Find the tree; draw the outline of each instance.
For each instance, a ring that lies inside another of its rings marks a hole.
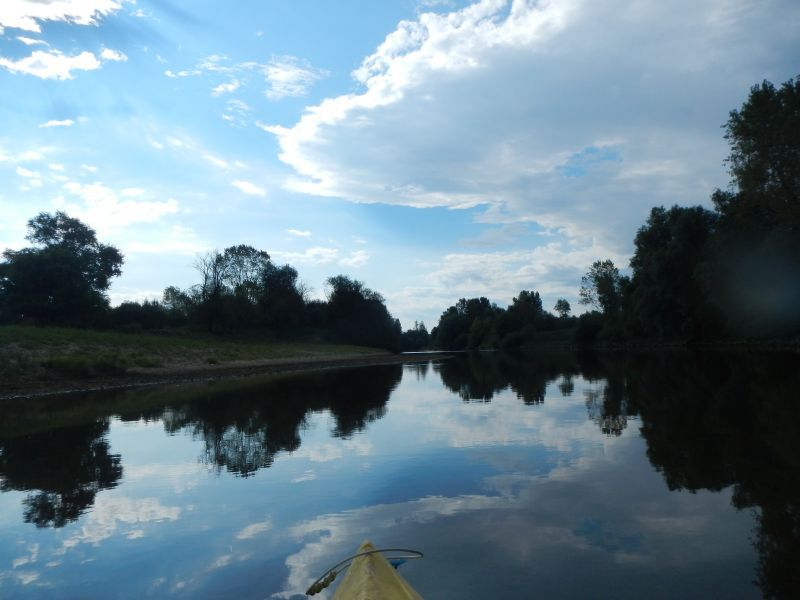
[[[495,322],[504,311],[484,297],[467,299],[461,298],[455,305],[450,307],[442,313],[436,328],[435,343],[436,347],[447,349],[454,349],[475,348],[493,341]],[[475,321],[481,321],[476,326]]]
[[[581,303],[600,309],[606,316],[615,314],[621,309],[623,289],[627,283],[627,278],[621,276],[611,260],[595,261],[588,272],[582,278],[582,283],[579,293]]]
[[[270,263],[262,270],[259,303],[259,307],[263,316],[263,321],[267,326],[280,331],[300,325],[304,318],[304,302],[303,291],[298,284],[298,272],[288,264],[280,268]]]
[[[226,291],[226,283],[230,269],[230,264],[225,259],[224,255],[217,250],[213,250],[197,258],[194,266],[202,278],[199,285],[200,295],[200,310],[205,321],[209,332],[213,331],[215,323],[221,317],[222,311],[223,296]]]
[[[560,298],[555,302],[554,310],[559,314],[560,318],[564,319],[568,317],[571,311],[571,307],[568,301],[564,298]]]
[[[400,341],[400,347],[402,351],[416,351],[427,347],[430,339],[430,336],[424,323],[415,321],[412,329],[407,330],[402,333]]]
[[[248,245],[241,244],[229,247],[223,251],[222,260],[226,267],[225,274],[225,282],[230,286],[233,293],[244,297],[254,304],[258,300],[259,288],[265,270],[271,266],[269,254],[265,251],[258,250]]]
[[[329,289],[327,310],[329,321],[338,339],[343,342],[387,348],[393,350],[398,349],[402,331],[399,321],[393,318],[386,307],[382,295],[368,288],[361,282],[342,275],[327,278],[326,283]]]
[[[124,257],[116,247],[98,242],[95,231],[80,221],[60,211],[53,214],[41,213],[28,221],[28,238],[35,246],[16,251],[7,250],[2,254],[6,262],[0,263],[0,319],[7,321],[30,319],[43,323],[67,323],[84,324],[96,318],[108,308],[107,292],[112,278],[120,275]]]
[[[198,306],[199,312],[209,331],[213,330],[216,323],[223,321],[229,325],[240,326],[252,324],[255,319],[255,306],[261,296],[261,284],[263,273],[271,264],[267,253],[246,245],[230,246],[223,251],[213,250],[197,258],[194,268],[200,273],[201,279],[199,290],[200,301]]]
[[[667,210],[662,207],[653,208],[647,221],[638,231],[634,241],[636,250],[630,262],[633,273],[630,292],[629,320],[637,334],[660,339],[699,339],[715,337],[721,333],[721,318],[708,302],[699,280],[703,273],[697,268],[705,258],[708,242],[715,230],[718,215],[701,207],[673,207]]]
[[[712,199],[724,220],[736,220],[739,227],[796,228],[800,221],[800,78],[787,80],[778,90],[768,80],[751,88],[750,95],[740,110],[731,111],[725,127],[727,139],[731,146],[731,152],[726,161],[733,180],[727,192],[716,191]]]
[[[800,332],[800,264],[797,258],[800,254],[800,78],[787,81],[779,89],[767,81],[753,87],[741,109],[732,111],[724,129],[732,150],[727,160],[732,180],[727,190],[716,190],[711,198],[720,216],[708,262],[704,267],[706,291],[727,317],[732,333],[757,337],[791,335]]]

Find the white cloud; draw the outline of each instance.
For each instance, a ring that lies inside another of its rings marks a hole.
[[[48,165],[49,169],[54,171],[63,172],[65,167],[61,164],[57,163],[52,163]]]
[[[223,83],[218,85],[212,89],[212,95],[217,96],[226,93],[231,93],[238,89],[241,84],[239,80],[233,80],[227,83]]]
[[[328,75],[327,71],[312,67],[308,61],[292,56],[278,56],[271,59],[269,63],[263,66],[263,73],[269,84],[266,96],[270,99],[275,100],[287,97],[294,97],[306,95],[311,86],[318,80]]]
[[[16,173],[21,176],[28,178],[39,178],[41,177],[40,173],[21,167],[16,167]]]
[[[317,265],[328,264],[336,261],[339,257],[339,250],[335,248],[325,247],[313,247],[301,252],[270,251],[270,255],[279,260],[292,264],[310,264]]]
[[[49,46],[49,45],[46,41],[27,37],[23,36],[17,36],[17,40],[28,46],[36,45],[40,45]]]
[[[268,519],[264,521],[251,524],[247,526],[237,533],[236,539],[239,540],[251,539],[273,528],[272,520]]]
[[[301,237],[309,237],[312,235],[311,231],[294,229],[290,228],[291,229],[287,229],[287,232],[294,236]]]
[[[597,3],[584,0],[484,0],[447,14],[426,13],[400,24],[353,74],[361,89],[311,105],[294,126],[261,125],[279,139],[282,160],[296,170],[285,186],[296,191],[363,202],[380,202],[419,207],[485,207],[484,223],[533,222],[562,231],[574,241],[591,243],[596,239],[625,250],[652,205],[706,203],[711,190],[727,181],[722,162],[726,147],[718,127],[743,98],[748,86],[770,73],[777,82],[792,75],[796,66],[790,58],[800,53],[796,25],[800,20],[800,3],[778,0],[767,5],[753,0],[723,0],[703,4],[682,0],[676,4],[645,0],[633,6],[620,0]]]
[[[358,268],[364,266],[369,261],[370,255],[365,251],[360,250],[349,253],[351,254],[347,257],[339,260],[339,264],[347,267]]]
[[[103,48],[99,56],[104,60],[116,62],[123,62],[128,60],[128,56],[119,51],[107,48]]]
[[[204,158],[211,163],[219,168],[224,169],[228,169],[229,167],[228,163],[224,160],[209,154],[205,154]]]
[[[231,185],[235,187],[245,194],[258,196],[261,197],[266,197],[266,191],[260,187],[255,184],[251,182],[240,180],[231,182]]]
[[[419,276],[413,285],[393,290],[383,290],[391,311],[406,324],[418,319],[435,323],[444,308],[453,304],[460,298],[484,296],[504,307],[522,290],[535,290],[540,293],[545,308],[550,311],[559,297],[570,300],[574,312],[580,312],[581,308],[577,301],[577,284],[592,262],[600,258],[609,258],[622,267],[627,258],[610,246],[604,246],[596,241],[583,242],[552,241],[529,250],[484,252],[464,252],[447,254],[437,260],[418,265]]]
[[[43,159],[44,155],[39,151],[33,150],[29,150],[23,152],[18,155],[17,160],[22,162],[31,161],[37,161]]]
[[[46,122],[39,125],[40,128],[63,127],[69,127],[73,125],[75,121],[71,119],[66,119],[62,120],[51,120]]]
[[[249,105],[242,101],[237,99],[230,99],[226,104],[225,110],[222,114],[222,119],[233,125],[240,126],[247,124],[249,113],[253,110]]]
[[[171,227],[166,235],[159,235],[156,240],[150,242],[139,240],[133,241],[127,244],[124,249],[126,255],[135,254],[153,254],[195,256],[208,250],[211,246],[200,241],[197,236],[191,229],[177,225]],[[135,297],[140,299],[142,295],[140,291],[135,291]],[[156,297],[161,296],[159,291]]]
[[[45,79],[67,80],[73,78],[72,71],[77,70],[95,70],[100,68],[101,62],[97,60],[93,53],[86,51],[74,56],[68,56],[56,51],[35,51],[29,56],[16,61],[0,56],[0,65],[13,73],[22,73]]]
[[[85,184],[71,181],[64,184],[64,189],[81,200],[81,204],[66,202],[62,198],[59,202],[61,209],[66,211],[101,231],[113,231],[137,223],[154,223],[167,215],[177,213],[179,206],[177,201],[171,198],[164,201],[150,201],[135,199],[145,194],[137,188],[129,188],[118,192],[100,182]]]
[[[121,525],[139,525],[152,522],[175,521],[180,517],[181,511],[180,507],[163,506],[158,499],[154,498],[133,499],[125,497],[118,497],[100,494],[97,499],[92,510],[84,521],[79,531],[64,541],[62,546],[65,550],[82,543],[97,545],[104,540],[113,536]],[[127,533],[134,534],[139,528]]]
[[[5,27],[21,29],[28,31],[41,32],[40,22],[45,21],[61,21],[81,25],[97,25],[100,18],[113,13],[121,8],[124,0],[4,0],[0,5],[0,28]]]

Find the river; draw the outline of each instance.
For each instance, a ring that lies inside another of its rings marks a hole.
[[[788,597],[800,595],[800,356],[789,352],[678,351],[628,354],[486,353],[401,365],[373,366],[220,382],[3,402],[0,406],[0,598],[301,598],[309,583],[368,539],[378,546],[419,549],[426,557],[404,564],[399,571],[426,599],[503,598]]]

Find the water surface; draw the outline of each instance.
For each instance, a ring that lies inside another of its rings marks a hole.
[[[800,359],[790,353],[676,352],[629,355],[479,354],[440,361],[324,371],[309,374],[0,404],[0,597],[107,598],[184,597],[297,598],[322,573],[368,538],[377,545],[419,549],[426,558],[403,565],[402,573],[425,598],[636,597],[789,597],[800,593],[800,421],[797,408]]]

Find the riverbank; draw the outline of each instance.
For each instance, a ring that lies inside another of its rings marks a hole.
[[[398,355],[372,348],[335,344],[317,340],[298,341],[218,336],[187,332],[149,333],[127,333],[55,328],[41,328],[18,326],[0,326],[0,399],[41,396],[74,392],[174,383],[184,383],[241,377],[260,374],[421,360],[425,355]]]

